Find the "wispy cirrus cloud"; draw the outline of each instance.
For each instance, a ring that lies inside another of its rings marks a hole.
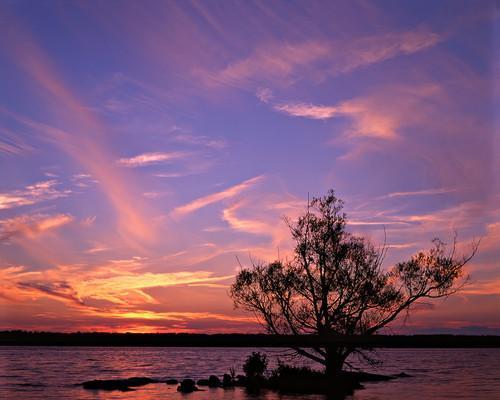
[[[190,267],[197,265],[204,266],[208,265],[210,261],[220,256],[223,256],[227,254],[235,254],[248,251],[245,247],[241,247],[229,243],[225,243],[222,245],[209,242],[205,242],[185,248],[182,250],[163,256],[162,259],[166,262],[183,268]]]
[[[222,191],[217,192],[197,199],[182,206],[180,206],[174,209],[173,214],[177,216],[182,216],[196,211],[209,205],[235,196],[245,190],[261,181],[264,177],[261,175],[247,180],[241,183],[228,188]]]
[[[242,241],[239,247],[238,254],[249,255],[264,260],[271,260],[279,256],[288,256],[293,247],[288,224],[283,220],[284,216],[293,220],[307,208],[307,200],[298,198],[286,193],[272,193],[254,192],[245,198],[224,207],[221,218],[226,224],[225,229],[229,229],[235,237]]]
[[[221,149],[226,148],[227,144],[224,140],[220,139],[216,139],[205,135],[196,135],[188,134],[182,133],[184,134],[177,134],[172,138],[177,142],[190,145],[204,147],[212,149]]]
[[[93,245],[86,250],[85,249],[85,253],[90,254],[96,254],[108,251],[110,250],[110,248],[104,245],[98,243],[94,243]]]
[[[117,228],[124,240],[137,247],[156,240],[153,230],[148,220],[149,214],[133,189],[132,180],[121,171],[111,166],[115,161],[115,157],[102,139],[110,129],[64,81],[54,64],[54,60],[14,15],[7,28],[9,32],[9,40],[2,40],[0,44],[12,63],[30,78],[30,83],[34,84],[42,98],[45,109],[57,116],[57,127],[2,109],[10,118],[40,134],[42,138],[57,146],[79,163],[99,182],[101,188],[116,212]]]
[[[258,47],[247,57],[229,64],[217,71],[207,71],[197,70],[196,73],[210,86],[225,85],[237,87],[247,87],[252,84],[263,82],[282,84],[312,76],[336,76],[349,73],[355,70],[388,60],[399,56],[412,54],[432,47],[443,41],[446,37],[421,26],[405,31],[384,33],[373,36],[360,37],[352,39],[339,39],[327,40],[321,39],[292,43],[284,43],[276,42]],[[268,93],[259,91],[260,97],[268,98]]]
[[[147,295],[144,291],[149,288],[185,285],[198,283],[213,283],[231,279],[233,275],[217,276],[212,271],[186,271],[159,273],[136,271],[116,273],[112,276],[98,277],[90,277],[79,285],[76,281],[74,284],[79,294],[83,298],[89,298],[105,300],[118,304],[130,304],[130,294],[140,294],[144,297],[140,301],[141,303],[156,302],[151,296]]]
[[[130,167],[141,167],[158,164],[164,163],[183,158],[184,158],[189,154],[182,152],[150,152],[148,153],[144,153],[128,158],[122,158],[117,161],[118,164],[123,166]]]
[[[338,107],[334,106],[330,106],[318,105],[303,103],[284,103],[280,104],[276,104],[273,108],[278,111],[282,112],[291,116],[322,120],[331,118],[342,113]]]
[[[291,44],[276,43],[257,48],[251,55],[246,58],[231,63],[219,71],[215,71],[197,70],[196,73],[207,85],[211,86],[226,85],[238,87],[245,86],[257,80],[273,78],[288,78],[298,69],[323,58],[329,54],[330,48],[327,42],[313,41]]]
[[[35,237],[45,232],[59,228],[73,221],[75,219],[70,215],[66,214],[46,215],[36,214],[38,215],[25,215],[3,220],[0,220],[0,241],[3,241],[11,239],[15,237]]]
[[[9,192],[0,193],[0,209],[6,209],[30,205],[67,196],[72,193],[69,189],[62,190],[58,189],[59,182],[56,180],[45,180],[47,181],[42,181],[26,186],[22,189]]]
[[[269,103],[274,97],[272,90],[270,88],[262,87],[256,91],[256,96],[261,102],[265,103]]]
[[[248,233],[263,235],[268,235],[272,233],[272,228],[273,224],[266,220],[245,218],[238,216],[238,211],[243,207],[244,207],[243,203],[237,203],[228,207],[223,210],[223,218],[229,225],[232,229]]]
[[[316,120],[342,119],[348,122],[341,135],[333,140],[337,143],[351,143],[357,147],[353,151],[349,151],[343,158],[351,158],[370,149],[377,149],[376,141],[394,141],[402,136],[406,128],[422,125],[428,126],[432,124],[432,116],[437,112],[429,104],[439,104],[442,108],[445,95],[443,88],[430,82],[417,85],[405,85],[386,87],[382,90],[376,90],[369,94],[330,105],[315,104],[300,102],[275,102],[269,105],[275,110],[293,117],[298,117]]]
[[[154,173],[153,176],[160,178],[179,178],[187,176],[192,175],[200,174],[206,172],[216,163],[215,158],[213,158],[209,155],[205,154],[202,152],[193,152],[188,155],[197,155],[199,157],[191,157],[187,156],[178,163],[175,164],[175,167],[168,166],[168,169],[161,172]]]
[[[333,75],[338,75],[350,72],[356,69],[364,67],[390,59],[402,55],[409,55],[432,47],[447,38],[445,36],[432,31],[423,26],[413,29],[400,32],[391,32],[374,36],[369,36],[346,41],[339,46],[340,52],[340,56],[333,54],[333,63],[331,71]]]
[[[455,188],[436,188],[432,189],[428,189],[413,191],[396,192],[392,192],[383,197],[391,198],[398,197],[423,196],[429,196],[445,194],[455,192],[458,190]]]
[[[164,197],[171,195],[171,193],[169,192],[151,191],[147,192],[144,192],[143,195],[145,198],[152,199],[156,199]]]
[[[491,243],[498,239],[493,228],[495,224],[489,224],[490,221],[498,221],[499,216],[496,204],[485,201],[463,201],[446,206],[430,208],[426,207],[420,211],[412,210],[407,208],[407,199],[403,196],[396,196],[390,200],[398,205],[393,209],[388,208],[386,202],[389,198],[384,196],[367,203],[349,213],[350,217],[347,224],[361,234],[370,236],[381,244],[386,238],[390,244],[397,240],[398,244],[411,244],[416,249],[429,247],[429,243],[432,238],[438,237],[447,242],[453,241],[453,236],[458,233],[460,241],[458,245],[464,249],[464,253],[469,253],[471,241],[483,236],[479,254],[484,253],[488,247],[487,243]],[[405,248],[399,246],[392,248]]]
[[[355,99],[357,100],[347,101],[335,106],[331,106],[302,103],[283,103],[274,105],[273,108],[277,111],[287,114],[294,117],[299,117],[317,120],[325,120],[333,118],[345,118],[351,121],[351,128],[348,133],[349,136],[362,137],[369,137],[383,139],[395,139],[398,135],[398,130],[401,126],[401,121],[392,114],[382,112],[366,103],[366,99]]]
[[[33,147],[28,144],[23,140],[14,132],[5,128],[0,128],[0,153],[5,153],[13,155],[17,155],[26,153],[33,150]]]
[[[72,175],[71,180],[75,186],[79,187],[80,188],[86,188],[90,186],[92,183],[94,184],[99,182],[93,178],[92,175],[84,173],[78,173],[80,174],[76,174]]]
[[[195,172],[190,171],[186,172],[172,172],[160,173],[154,174],[155,177],[160,178],[178,178],[193,174],[197,173]]]

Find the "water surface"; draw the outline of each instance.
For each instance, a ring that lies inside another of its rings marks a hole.
[[[170,378],[182,379],[188,377],[196,379],[207,378],[210,374],[221,375],[233,367],[241,374],[241,366],[247,355],[254,351],[268,352],[273,368],[279,356],[283,358],[283,351],[274,349],[211,348],[121,348],[57,347],[0,347],[0,399],[111,399],[222,400],[277,399],[286,400],[293,399],[324,400],[326,396],[316,395],[281,395],[271,392],[265,392],[256,397],[248,394],[241,388],[227,389],[210,389],[185,395],[177,392],[176,387],[163,384],[152,384],[138,388],[132,392],[121,392],[89,391],[76,384],[87,380],[125,378],[135,376],[144,376],[161,379]],[[403,371],[413,376],[393,381],[365,384],[366,389],[357,391],[349,400],[366,400],[399,399],[411,400],[432,399],[500,399],[500,349],[386,349],[376,352],[383,364],[369,372],[395,374]]]

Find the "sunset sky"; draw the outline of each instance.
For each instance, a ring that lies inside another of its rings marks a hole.
[[[308,196],[323,196],[331,187],[346,203],[350,231],[370,238],[376,244],[383,243],[385,226],[389,247],[386,268],[428,246],[436,235],[449,243],[457,231],[460,250],[467,251],[472,238],[482,238],[478,254],[467,268],[472,283],[454,297],[421,305],[403,327],[399,321],[391,327],[393,332],[500,333],[500,8],[492,1],[77,1],[5,1],[0,2],[0,329],[85,330],[145,332],[185,331],[214,332],[258,330],[251,316],[235,309],[226,293],[240,265],[286,257],[292,246],[283,216],[297,216],[305,210]]]

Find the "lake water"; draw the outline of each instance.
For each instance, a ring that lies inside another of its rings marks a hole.
[[[268,353],[273,367],[278,357],[283,358],[283,351],[268,349],[216,348],[99,348],[77,347],[0,347],[0,399],[111,399],[222,400],[277,399],[286,400],[295,399],[324,400],[324,395],[306,396],[281,395],[271,392],[262,393],[258,396],[251,396],[242,389],[210,389],[189,394],[179,394],[175,387],[160,383],[143,386],[132,392],[121,392],[89,391],[74,385],[87,380],[123,378],[135,376],[144,376],[161,379],[190,377],[195,379],[206,378],[211,374],[221,375],[234,367],[238,373],[245,358],[254,350]],[[404,372],[413,376],[392,381],[365,384],[366,389],[357,391],[349,400],[371,400],[394,399],[416,400],[427,399],[500,399],[500,349],[386,349],[377,351],[377,357],[384,362],[380,367],[367,369],[371,372],[393,374]]]

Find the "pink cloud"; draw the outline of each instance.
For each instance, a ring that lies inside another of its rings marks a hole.
[[[0,209],[6,209],[36,204],[40,202],[52,200],[67,196],[71,194],[71,190],[60,190],[56,187],[60,184],[55,180],[48,180],[42,181],[27,186],[23,189],[19,190],[15,190],[8,192],[0,193]]]
[[[231,198],[237,195],[248,188],[256,184],[262,180],[264,176],[257,176],[241,183],[233,186],[222,191],[211,194],[197,199],[185,205],[177,207],[173,212],[174,215],[179,216],[185,215],[196,211],[211,204],[219,202],[223,200]]]
[[[382,91],[377,91],[369,95],[340,102],[334,105],[318,105],[298,102],[284,103],[274,103],[273,108],[277,111],[296,117],[323,120],[334,118],[344,118],[350,121],[350,126],[346,130],[344,137],[349,138],[369,138],[391,140],[401,136],[401,129],[407,126],[424,122],[428,115],[426,106],[422,103],[428,99],[435,99],[443,94],[440,87],[436,85],[412,86],[386,88]]]
[[[12,61],[41,89],[46,107],[52,110],[58,117],[58,121],[64,128],[55,127],[9,112],[8,115],[20,123],[33,129],[41,134],[83,166],[98,182],[116,212],[118,229],[123,238],[131,246],[139,247],[156,239],[144,205],[141,201],[142,196],[133,190],[133,180],[112,167],[115,159],[103,140],[109,128],[84,103],[64,82],[47,53],[39,46],[34,38],[14,18],[9,31],[9,42],[3,43]]]
[[[247,88],[259,82],[268,82],[279,86],[313,76],[335,76],[349,73],[354,70],[361,68],[403,55],[412,54],[432,47],[446,38],[423,27],[419,27],[415,29],[399,32],[394,32],[350,39],[314,40],[292,43],[283,43],[277,42],[259,46],[247,57],[230,63],[220,70],[210,71],[198,69],[194,72],[209,86],[226,85],[236,87]],[[259,98],[265,93],[260,88]],[[268,92],[264,97],[270,97]]]
[[[181,152],[172,152],[168,153],[162,152],[152,152],[150,153],[145,153],[135,156],[128,158],[122,158],[117,161],[118,164],[129,167],[139,167],[169,162],[178,159],[183,158],[188,154]]]
[[[45,232],[59,228],[73,221],[74,219],[71,215],[63,214],[59,214],[55,215],[26,215],[4,220],[0,220],[0,241],[7,240],[18,237],[27,237],[29,238],[37,236]]]
[[[427,189],[414,191],[398,192],[393,192],[389,193],[386,197],[391,198],[396,197],[400,197],[423,196],[427,196],[440,195],[455,192],[458,190],[455,188],[436,188],[434,189]]]
[[[325,119],[329,119],[342,113],[340,111],[337,107],[333,106],[316,105],[303,103],[284,103],[282,104],[277,104],[273,107],[276,110],[292,116],[299,117],[322,120]]]
[[[202,70],[196,70],[196,74],[202,78],[207,85],[212,86],[225,85],[237,87],[245,86],[255,80],[264,78],[281,79],[286,78],[294,73],[296,69],[307,65],[325,57],[329,54],[330,48],[327,43],[311,41],[307,42],[294,44],[276,44],[268,45],[258,48],[247,58],[231,63],[221,70],[213,72]]]

